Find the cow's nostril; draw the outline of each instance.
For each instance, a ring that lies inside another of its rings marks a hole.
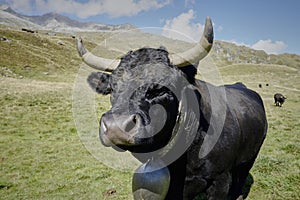
[[[137,122],[138,118],[137,120],[138,117],[136,115],[132,115],[128,121],[126,123],[125,128],[125,132],[130,132],[133,128],[134,130],[135,125],[136,127]]]

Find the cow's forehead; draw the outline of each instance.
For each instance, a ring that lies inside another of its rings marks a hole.
[[[135,68],[127,69],[123,70],[122,73],[115,73],[112,80],[114,85],[115,84],[122,86],[120,85],[126,84],[124,85],[130,84],[137,85],[152,84],[150,83],[157,84],[167,84],[167,85],[179,75],[179,74],[178,70],[163,63],[147,63],[149,64],[140,65],[133,67]]]
[[[179,80],[185,78],[179,69],[175,66],[171,64],[168,58],[168,52],[161,49],[157,49],[145,48],[126,54],[121,60],[121,62],[115,71],[113,71],[111,80],[112,94],[113,97],[126,95],[130,96],[132,94],[137,90],[144,90],[146,91],[152,88],[151,85],[160,85],[160,87],[153,87],[154,91],[156,88],[165,87],[174,90],[175,86]],[[137,92],[142,95],[146,93],[141,92]]]
[[[189,83],[186,78],[180,70],[174,66],[170,66],[162,63],[147,63],[149,64],[140,65],[130,69],[131,70],[125,70],[121,73],[114,73],[111,84],[112,88],[111,99],[114,102],[127,99],[128,101],[132,96],[136,99],[141,99],[146,98],[147,94],[157,91],[165,91],[166,88],[178,97],[180,96],[182,88]],[[165,88],[162,90],[160,89]]]

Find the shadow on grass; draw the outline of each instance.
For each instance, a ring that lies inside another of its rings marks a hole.
[[[254,182],[253,176],[249,173],[247,177],[246,182],[243,188],[243,197],[245,200],[250,192],[252,186]],[[206,194],[201,194],[197,196],[194,200],[207,200]],[[230,200],[230,197],[226,198],[229,200]]]

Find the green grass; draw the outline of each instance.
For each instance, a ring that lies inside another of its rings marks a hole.
[[[0,147],[1,151],[0,164],[0,199],[59,199],[63,198],[72,199],[76,198],[91,199],[103,199],[106,195],[101,194],[111,189],[117,190],[118,199],[128,199],[130,194],[130,174],[126,173],[118,173],[100,163],[89,154],[82,144],[77,134],[76,128],[74,124],[72,112],[72,84],[35,82],[31,85],[31,81],[17,79],[1,78],[1,85],[2,89],[1,98],[1,118]],[[36,86],[46,84],[44,87],[39,88]]]
[[[72,109],[74,80],[81,63],[76,51],[73,39],[65,35],[60,35],[53,37],[47,36],[42,33],[36,34],[31,34],[1,29],[1,34],[14,40],[13,44],[1,42],[1,73],[5,74],[0,78],[0,145],[1,152],[0,159],[0,199],[98,199],[121,200],[132,199],[131,190],[131,173],[112,169],[94,158],[84,146],[77,132]],[[263,65],[237,64],[219,68],[218,70],[224,83],[231,83],[240,81],[260,93],[264,99],[269,125],[268,135],[254,166],[251,171],[254,181],[247,199],[258,200],[300,199],[300,146],[300,105],[300,94],[299,69],[296,64],[295,67],[280,65]],[[96,117],[109,108],[109,97],[96,97],[99,112]],[[273,94],[279,91],[288,97],[282,107],[275,107],[273,103]],[[87,41],[87,46],[92,49],[96,44]],[[63,46],[57,45],[57,40],[61,40],[67,45]],[[198,75],[207,78],[214,77],[207,74]],[[24,69],[24,65],[30,65],[31,69]],[[287,54],[287,60],[294,57]],[[299,63],[296,58],[291,63]],[[262,89],[258,87],[259,83],[263,85]],[[10,72],[2,67],[6,67],[13,72]],[[94,36],[90,33],[83,36]],[[277,59],[283,59],[281,54]],[[105,33],[98,38],[105,37]],[[116,192],[108,194],[111,190]],[[17,55],[17,59],[11,59]],[[44,72],[50,72],[46,76]],[[270,86],[265,86],[266,82]],[[214,82],[213,78],[209,79]],[[95,142],[99,142],[98,138]]]

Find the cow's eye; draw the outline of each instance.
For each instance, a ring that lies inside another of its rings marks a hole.
[[[154,85],[150,85],[147,89],[146,96],[148,98],[153,98],[158,97],[163,95],[167,92],[169,91],[166,86],[162,86],[157,84],[152,84]]]
[[[157,103],[162,102],[169,101],[173,100],[173,99],[172,95],[168,93],[165,93],[159,96],[155,99],[157,102]]]
[[[173,93],[169,90],[165,88],[161,90],[152,91],[151,93],[152,94],[148,96],[148,100],[150,103],[151,104],[169,104],[167,103],[171,102],[175,100]]]

